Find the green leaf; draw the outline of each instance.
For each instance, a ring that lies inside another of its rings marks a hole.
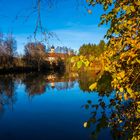
[[[81,68],[82,64],[82,61],[78,61],[77,63],[77,67],[78,69]]]

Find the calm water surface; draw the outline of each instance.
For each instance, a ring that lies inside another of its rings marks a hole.
[[[68,75],[46,74],[33,74],[9,75],[4,76],[0,76],[0,140],[32,140],[54,140],[58,139],[63,140],[88,140],[92,139],[107,140],[113,140],[110,129],[105,123],[106,116],[101,118],[101,124],[97,125],[97,123],[90,128],[84,128],[83,124],[91,117],[91,111],[89,105],[87,105],[87,100],[90,105],[92,100],[96,105],[99,101],[101,96],[96,92],[90,92],[88,86],[95,81],[96,77],[87,75],[78,75],[74,73]],[[108,95],[104,95],[103,99],[105,103],[108,103],[110,99],[114,97],[114,91]],[[103,109],[99,108],[97,112],[96,119],[100,118],[101,114],[103,113]],[[110,110],[108,109],[106,114],[109,115],[110,114]],[[91,132],[92,134],[94,129],[94,136],[91,136]]]

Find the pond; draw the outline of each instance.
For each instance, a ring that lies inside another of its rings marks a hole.
[[[62,74],[53,73],[49,74],[29,73],[28,74],[8,75],[0,76],[0,140],[32,140],[54,140],[58,139],[63,140],[87,140],[96,139],[101,140],[128,139],[128,130],[122,134],[119,126],[114,127],[112,124],[113,119],[111,119],[116,117],[114,112],[119,113],[115,108],[116,102],[116,95],[114,90],[110,89],[106,92],[103,92],[104,85],[100,88],[99,88],[101,92],[90,92],[89,87],[98,77],[95,73],[90,73],[80,74],[76,73]],[[118,104],[122,104],[124,108],[129,105],[123,100],[118,102]],[[133,118],[133,122],[139,121],[134,117]],[[109,84],[106,80],[107,87]],[[112,117],[113,113],[114,113],[114,117]],[[130,124],[126,125],[130,127]],[[131,129],[131,134],[133,133]],[[119,120],[120,122],[123,120]]]

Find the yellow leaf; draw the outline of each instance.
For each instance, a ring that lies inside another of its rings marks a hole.
[[[121,93],[122,91],[123,93],[124,89],[122,87],[119,89]]]
[[[119,120],[119,123],[122,123],[122,120]]]
[[[127,92],[132,96],[133,96],[133,90],[131,88],[127,88]]]
[[[136,60],[140,65],[140,60],[136,59]]]
[[[140,104],[140,101],[138,101],[137,104]]]
[[[137,2],[135,3],[140,6],[140,1],[139,1]]]
[[[88,124],[87,122],[84,122],[83,126],[86,128]]]
[[[80,56],[81,61],[84,57],[85,56],[80,55]]]
[[[127,100],[128,100],[128,98],[127,94],[124,94],[124,99]]]
[[[130,20],[126,23],[131,24],[132,24],[132,20],[131,22]]]
[[[119,76],[116,77],[118,78],[116,79],[121,80],[121,77]]]
[[[131,88],[127,88],[127,92],[130,93],[132,92],[132,89]]]
[[[104,71],[109,71],[109,67],[106,66],[104,69],[106,70]]]
[[[138,113],[140,113],[140,108],[137,108]]]
[[[123,78],[124,78],[125,74],[125,72],[123,71],[119,73],[120,77]]]
[[[93,90],[97,88],[97,83],[98,82],[94,83],[88,88],[91,90]]]
[[[74,63],[75,61],[75,57],[72,57],[71,59],[71,63]]]

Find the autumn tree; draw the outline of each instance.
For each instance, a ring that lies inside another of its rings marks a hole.
[[[90,7],[94,6],[98,4],[102,5],[105,11],[105,12],[101,17],[101,21],[100,25],[105,24],[109,24],[109,28],[105,36],[108,40],[107,46],[106,44],[107,49],[105,52],[100,55],[100,60],[102,63],[103,67],[102,72],[103,70],[103,73],[107,71],[111,74],[112,78],[111,84],[112,88],[116,90],[116,95],[121,101],[124,97],[125,100],[129,100],[129,99],[133,100],[132,105],[134,106],[133,111],[132,113],[131,111],[131,107],[126,114],[126,118],[130,121],[131,125],[129,127],[133,127],[135,124],[135,120],[138,120],[139,120],[140,116],[140,85],[139,87],[140,79],[140,31],[139,33],[140,25],[140,1],[138,0],[87,0],[88,3]],[[133,134],[131,133],[130,139],[139,139],[139,135],[140,127],[139,122],[137,121],[137,125],[134,127],[137,129],[133,129]],[[97,82],[93,83],[90,87],[91,90],[97,90],[98,84],[99,84],[99,80],[98,78]],[[122,127],[122,131],[126,132],[125,123]],[[116,119],[119,126],[121,123],[120,119]]]
[[[6,49],[6,53],[8,58],[8,62],[6,63],[9,63],[10,66],[13,62],[15,55],[16,57],[17,51],[16,53],[17,48],[17,44],[16,41],[12,35],[13,34],[9,34],[6,38],[5,43]]]
[[[17,45],[16,41],[12,35],[13,34],[10,34],[4,38],[5,37],[1,36],[0,41],[0,61],[1,67],[5,67],[5,68],[9,67],[13,67],[13,65],[14,59],[17,53],[16,51],[17,47]]]
[[[134,87],[138,81],[137,81],[140,75],[140,70],[139,72],[140,64],[139,58],[140,54],[140,34],[139,30],[140,26],[140,2],[136,0],[134,1],[128,1],[124,0],[120,1],[114,1],[110,0],[100,1],[87,0],[87,3],[88,1],[90,5],[102,4],[106,12],[101,17],[101,21],[100,25],[108,23],[109,24],[110,22],[110,27],[107,32],[105,36],[105,37],[109,39],[108,44],[107,43],[108,50],[104,53],[102,55],[102,59],[104,59],[104,69],[109,72],[113,74],[114,79],[112,82],[113,87],[121,92],[126,91],[131,97],[135,97],[136,93],[135,94],[136,91]]]
[[[36,43],[30,42],[26,45],[25,46],[25,57],[27,64],[32,65],[30,66],[36,67],[37,65],[38,71],[40,71],[40,68],[44,61],[45,55],[46,57],[46,52],[45,45],[40,43]]]

